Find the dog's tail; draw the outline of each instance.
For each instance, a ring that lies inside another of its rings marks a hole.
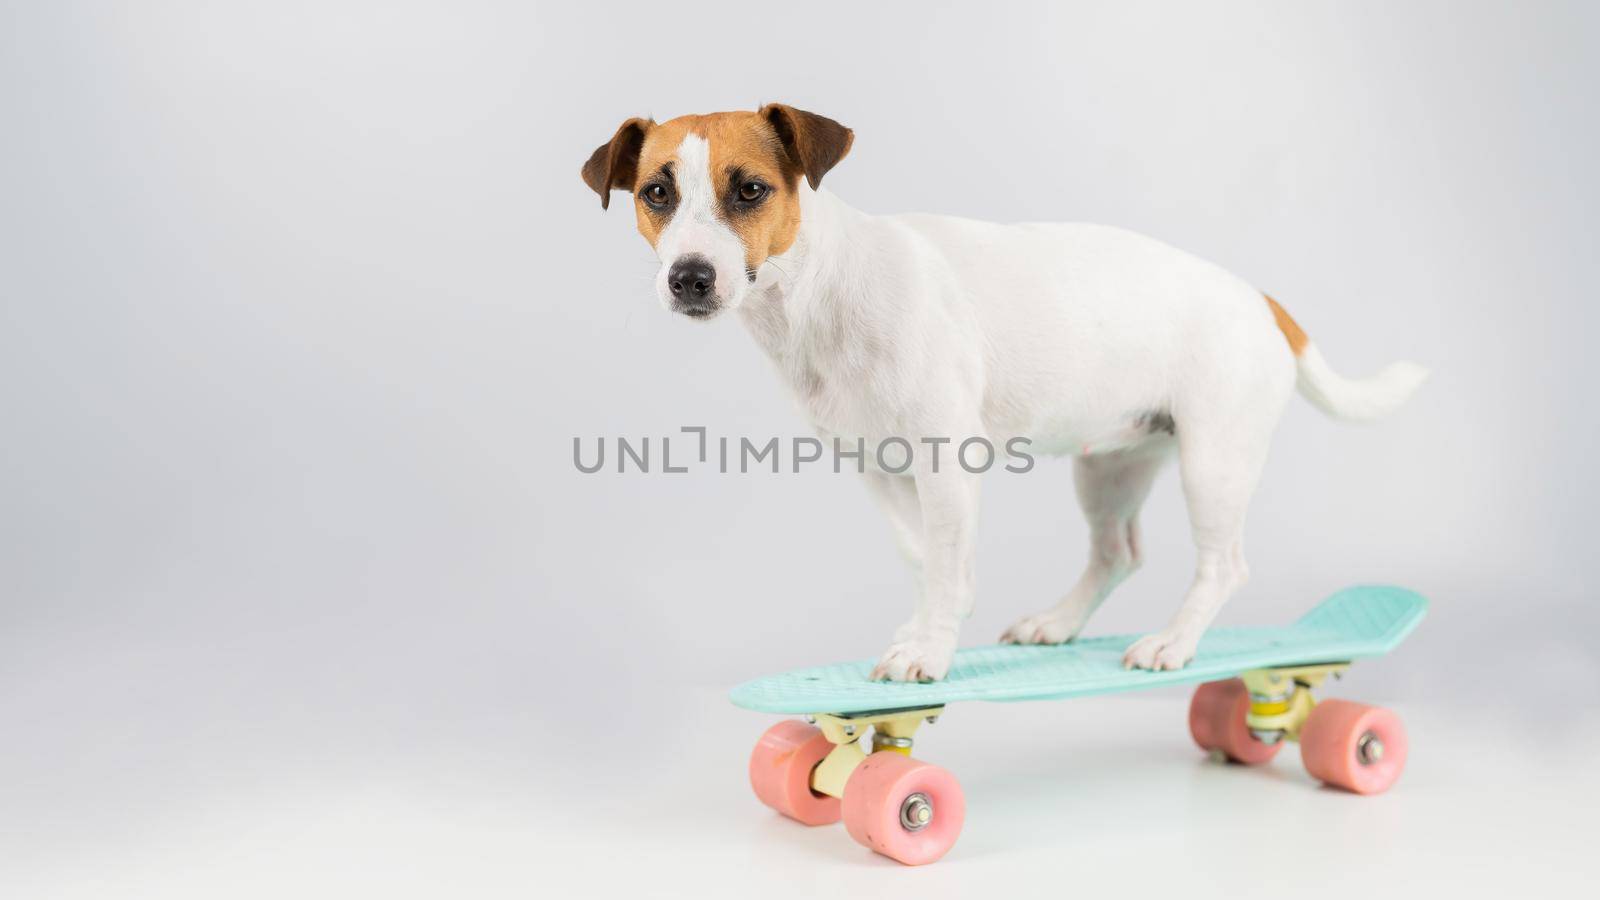
[[[1364,421],[1379,418],[1401,406],[1428,377],[1428,370],[1412,362],[1393,362],[1376,375],[1358,379],[1345,378],[1332,369],[1302,329],[1276,301],[1266,296],[1267,302],[1296,359],[1299,391],[1308,401],[1330,416],[1351,421]]]

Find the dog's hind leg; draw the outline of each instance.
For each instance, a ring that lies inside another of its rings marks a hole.
[[[1157,670],[1182,668],[1193,658],[1199,640],[1229,597],[1246,583],[1249,574],[1241,545],[1247,508],[1265,462],[1273,430],[1291,386],[1285,383],[1263,386],[1253,402],[1241,403],[1223,415],[1178,418],[1179,467],[1197,553],[1196,572],[1180,608],[1164,630],[1138,639],[1126,650],[1123,660],[1126,667]]]
[[[1162,436],[1140,446],[1099,456],[1081,456],[1074,460],[1074,480],[1077,497],[1090,529],[1089,563],[1075,585],[1055,607],[1019,620],[1001,636],[1002,643],[1053,644],[1075,639],[1093,613],[1112,591],[1139,567],[1142,561],[1138,515],[1158,472],[1172,454],[1172,439]]]

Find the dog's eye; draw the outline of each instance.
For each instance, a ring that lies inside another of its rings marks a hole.
[[[653,183],[645,188],[641,195],[647,204],[655,208],[665,207],[669,199],[669,193],[666,187],[659,183]]]
[[[741,185],[738,190],[738,196],[741,201],[748,203],[753,203],[762,199],[768,193],[768,187],[758,182],[751,181]]]

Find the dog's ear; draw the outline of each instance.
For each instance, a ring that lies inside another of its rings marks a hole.
[[[622,124],[608,143],[597,148],[582,168],[583,181],[600,196],[603,209],[608,208],[610,191],[614,189],[631,190],[635,182],[641,147],[647,130],[654,124],[650,119],[632,118]]]
[[[812,189],[816,189],[826,173],[847,155],[853,141],[853,131],[829,118],[781,104],[769,104],[761,109],[760,115],[771,124],[781,141],[786,152],[799,171],[803,172]]]

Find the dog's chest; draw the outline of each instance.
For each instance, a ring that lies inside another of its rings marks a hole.
[[[862,430],[862,409],[872,405],[859,386],[853,388],[847,380],[841,377],[834,360],[812,354],[796,353],[781,363],[786,383],[799,402],[812,426],[834,433],[846,433]]]
[[[886,414],[897,379],[892,361],[885,358],[887,343],[875,338],[875,332],[815,321],[792,322],[775,305],[751,310],[746,322],[814,427],[829,434],[870,437],[884,431]]]
[[[820,347],[816,342],[794,341],[777,361],[785,382],[799,403],[811,425],[820,430],[835,435],[872,437],[885,429],[889,403],[884,390],[894,376],[888,366],[873,358],[866,342],[850,338]]]

